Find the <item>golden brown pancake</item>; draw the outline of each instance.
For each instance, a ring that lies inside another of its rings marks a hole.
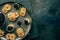
[[[2,9],[2,13],[6,13],[11,9],[11,5],[9,4],[5,4],[5,5]]]
[[[20,11],[20,16],[25,16],[26,14],[26,8],[22,7]]]
[[[22,28],[18,28],[16,31],[18,35],[18,36],[23,37],[24,35],[24,30]]]
[[[0,37],[4,35],[4,30],[3,32],[0,28]]]
[[[15,21],[16,20],[16,16],[12,13],[10,13],[9,12],[8,17],[10,21]]]
[[[16,36],[15,34],[7,34],[6,36],[7,40],[15,40]]]

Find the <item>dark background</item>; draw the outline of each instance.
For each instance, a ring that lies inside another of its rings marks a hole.
[[[32,0],[33,13],[35,21],[37,25],[38,33],[39,37],[37,38],[36,39],[37,40],[37,39],[40,40],[60,40],[60,0]],[[35,39],[34,39],[34,40],[35,40]]]

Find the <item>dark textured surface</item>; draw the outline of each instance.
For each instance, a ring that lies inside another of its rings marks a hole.
[[[36,21],[37,26],[39,34],[39,40],[60,40],[60,0],[32,0],[33,13],[35,21]]]

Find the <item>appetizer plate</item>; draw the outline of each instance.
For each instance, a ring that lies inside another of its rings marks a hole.
[[[29,13],[31,13],[26,9],[28,8],[26,8],[22,5],[19,3],[11,2],[7,2],[0,5],[0,15],[1,13],[0,17],[1,17],[0,20],[1,21],[0,24],[1,24],[0,29],[0,33],[1,31],[0,36],[1,34],[0,39],[3,40],[21,40],[26,37],[29,33],[30,29],[31,29],[32,19]],[[3,16],[1,16],[1,15],[2,15]]]

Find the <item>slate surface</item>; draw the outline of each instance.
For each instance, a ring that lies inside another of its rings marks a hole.
[[[39,34],[39,39],[36,39],[37,40],[60,40],[60,0],[32,0],[32,4],[34,15],[33,13],[34,17],[34,18],[36,21]],[[35,40],[35,39],[34,39],[34,40]]]

